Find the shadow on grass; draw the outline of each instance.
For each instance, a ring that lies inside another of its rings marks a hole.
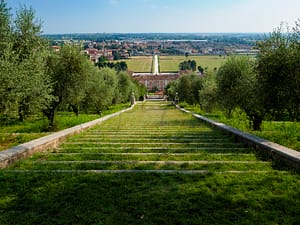
[[[157,224],[263,224],[300,224],[300,190],[296,176],[281,176],[277,174],[259,175],[218,175],[214,174],[202,175],[190,175],[136,174],[32,174],[22,173],[12,174],[0,172],[1,189],[0,194],[0,224],[12,224],[16,225],[37,224]]]

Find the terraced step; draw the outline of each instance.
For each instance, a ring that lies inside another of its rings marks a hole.
[[[18,171],[22,170],[33,171],[98,171],[126,171],[130,172],[137,171],[172,171],[176,172],[181,171],[194,171],[214,173],[219,173],[227,171],[243,172],[252,171],[271,171],[272,167],[271,163],[259,160],[253,150],[243,146],[243,144],[234,142],[233,138],[211,128],[206,126],[190,116],[183,113],[164,103],[147,103],[138,104],[134,110],[111,119],[87,131],[70,138],[59,147],[48,153],[37,154],[28,160],[22,161],[10,168],[10,171]]]
[[[133,110],[106,121],[89,130],[70,138],[58,147],[47,152],[36,154],[25,160],[20,161],[0,172],[0,224],[172,224],[299,224],[299,183],[300,177],[295,172],[276,168],[273,162],[261,160],[254,150],[235,142],[233,138],[204,125],[191,116],[183,113],[163,102],[147,103],[138,104]]]

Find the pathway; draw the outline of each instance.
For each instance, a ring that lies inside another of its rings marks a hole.
[[[267,172],[271,170],[271,163],[258,160],[253,151],[243,146],[242,144],[234,142],[231,137],[223,134],[206,126],[190,116],[179,111],[165,102],[147,102],[138,104],[135,109],[119,116],[104,122],[88,131],[70,138],[58,148],[53,150],[49,153],[45,153],[31,159],[22,161],[16,166],[10,169],[17,171],[31,171],[40,172],[44,171],[67,172],[95,172],[99,173],[108,172],[114,173],[135,172],[178,173],[256,173]]]
[[[154,55],[154,73],[152,74],[156,75],[159,75],[159,68],[158,55]]]

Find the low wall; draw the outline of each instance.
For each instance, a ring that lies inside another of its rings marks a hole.
[[[275,143],[259,137],[243,132],[232,127],[226,125],[222,123],[216,122],[207,118],[191,112],[187,110],[183,109],[178,106],[175,106],[179,109],[184,112],[192,114],[194,117],[199,119],[207,124],[224,132],[233,135],[235,139],[246,144],[247,146],[252,147],[258,150],[262,151],[271,157],[272,159],[281,161],[288,166],[300,170],[300,152],[294,150]]]
[[[120,114],[133,109],[134,105],[129,108],[120,111],[103,117],[89,122],[72,127],[52,134],[45,136],[17,146],[0,152],[0,168],[4,168],[22,158],[28,157],[29,156],[36,152],[43,152],[48,150],[48,149],[57,147],[58,145],[68,137],[74,134],[79,133],[82,131],[92,127],[110,118],[120,115]]]

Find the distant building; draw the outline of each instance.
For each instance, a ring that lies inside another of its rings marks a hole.
[[[99,58],[99,57],[103,56],[107,58],[108,60],[112,60],[113,58],[112,50],[99,50],[95,48],[88,48],[83,52],[86,54],[90,56],[90,60],[94,62],[95,63],[97,63]]]
[[[132,76],[132,77],[147,88],[147,90],[152,90],[156,89],[160,91],[164,91],[165,88],[168,83],[170,82],[178,79],[180,75],[177,73],[163,73],[158,75],[154,75],[149,73],[136,73],[138,74],[133,73]]]
[[[60,46],[52,46],[50,47],[53,51],[58,52],[60,51]]]

